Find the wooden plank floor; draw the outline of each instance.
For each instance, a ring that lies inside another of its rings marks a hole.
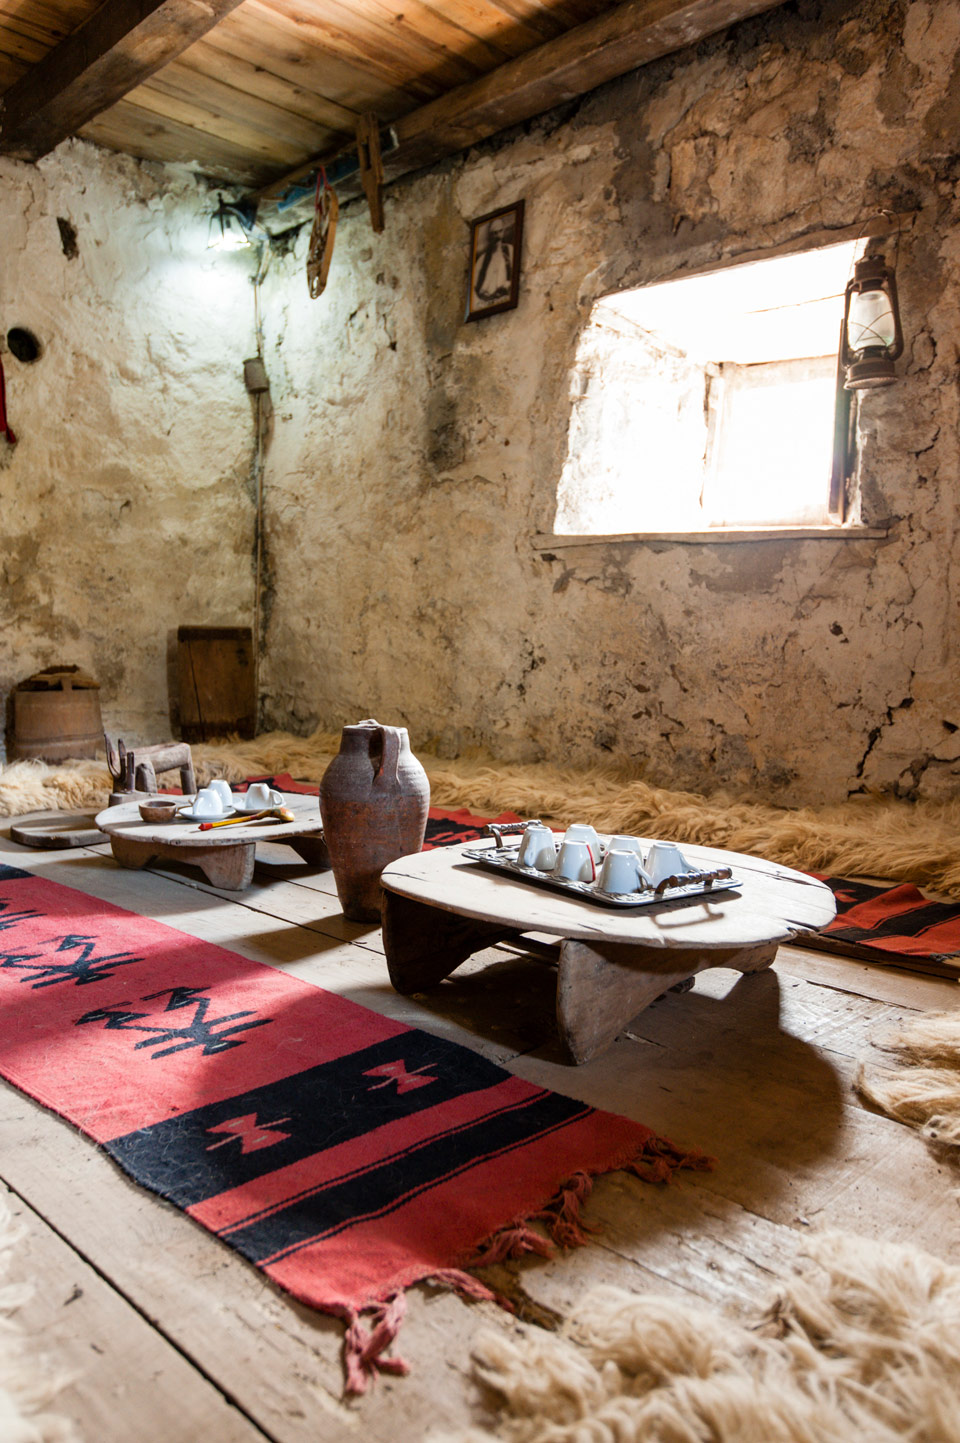
[[[667,996],[633,1021],[607,1054],[578,1069],[562,1064],[552,1020],[553,974],[548,961],[513,948],[492,949],[465,966],[427,998],[401,998],[388,985],[378,930],[343,920],[330,873],[312,873],[285,849],[264,847],[252,887],[242,894],[219,892],[189,867],[123,871],[104,847],[47,853],[21,849],[2,835],[0,858],[229,948],[377,1010],[472,1046],[538,1083],[630,1116],[717,1156],[717,1169],[656,1188],[619,1173],[599,1180],[584,1216],[601,1229],[592,1244],[549,1262],[525,1260],[497,1276],[536,1312],[570,1314],[585,1289],[601,1281],[742,1308],[791,1268],[812,1228],[846,1228],[874,1237],[913,1242],[944,1258],[960,1257],[960,1219],[951,1176],[913,1132],[863,1107],[850,1083],[872,1027],[914,1011],[955,1006],[956,983],[784,947],[772,971],[748,978],[720,969],[700,975],[692,993]],[[29,1234],[15,1255],[12,1278],[37,1284],[19,1320],[53,1367],[72,1376],[57,1402],[88,1442],[239,1443],[340,1443],[419,1443],[433,1427],[493,1426],[488,1401],[470,1380],[471,1341],[480,1327],[512,1328],[512,1318],[491,1304],[469,1304],[429,1286],[412,1289],[399,1349],[412,1365],[410,1378],[381,1380],[362,1400],[343,1400],[339,1324],[291,1302],[238,1256],[177,1211],[139,1188],[73,1128],[5,1084],[0,1084],[0,1179]]]

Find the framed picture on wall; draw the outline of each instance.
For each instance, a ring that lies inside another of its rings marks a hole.
[[[516,307],[518,302],[524,208],[524,200],[519,201],[471,221],[471,236],[468,293],[465,320],[471,321]]]

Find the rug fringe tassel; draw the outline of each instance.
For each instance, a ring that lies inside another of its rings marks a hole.
[[[578,1172],[565,1182],[554,1196],[534,1218],[545,1224],[552,1242],[564,1250],[583,1245],[589,1240],[589,1234],[598,1230],[582,1224],[580,1216],[582,1206],[593,1190],[593,1182],[589,1175],[583,1172]]]
[[[598,1229],[583,1223],[581,1211],[594,1186],[593,1178],[585,1172],[578,1172],[564,1182],[553,1197],[541,1209],[491,1234],[464,1265],[472,1269],[491,1266],[532,1253],[545,1258],[553,1256],[555,1246],[565,1250],[584,1245]],[[665,1138],[652,1137],[639,1153],[610,1170],[624,1170],[649,1183],[668,1183],[678,1169],[705,1171],[712,1169],[715,1160],[696,1150],[685,1150]],[[541,1223],[547,1234],[533,1227],[532,1223]]]
[[[446,1268],[433,1271],[426,1281],[449,1288],[463,1296],[475,1301],[491,1301],[511,1312],[515,1311],[514,1304],[504,1295],[492,1289],[470,1273],[456,1268]]]
[[[401,1291],[386,1302],[358,1312],[350,1310],[344,1314],[347,1324],[343,1347],[347,1393],[362,1395],[380,1372],[402,1377],[409,1373],[409,1365],[399,1357],[383,1357],[384,1351],[396,1338],[406,1312],[406,1297]],[[363,1314],[370,1315],[369,1321],[364,1321]]]
[[[712,1171],[716,1160],[696,1149],[690,1150],[682,1149],[668,1139],[661,1137],[653,1137],[636,1157],[623,1165],[623,1170],[630,1172],[645,1182],[668,1183],[675,1172],[681,1169],[697,1171]]]
[[[446,1287],[474,1301],[490,1301],[513,1313],[516,1305],[506,1296],[481,1282],[472,1271],[532,1254],[549,1259],[557,1247],[566,1250],[583,1245],[599,1230],[584,1223],[580,1211],[593,1189],[593,1178],[585,1172],[577,1172],[564,1182],[543,1208],[492,1233],[464,1265],[471,1271],[458,1268],[436,1269],[425,1281]],[[380,1373],[405,1376],[410,1367],[402,1358],[383,1355],[397,1336],[407,1308],[402,1291],[385,1302],[359,1310],[344,1309],[340,1314],[348,1325],[343,1343],[347,1393],[356,1395],[363,1394]],[[714,1160],[699,1152],[683,1150],[665,1138],[652,1137],[639,1153],[608,1170],[625,1170],[650,1183],[667,1183],[677,1169],[710,1170]],[[539,1222],[544,1231],[531,1226]]]
[[[471,1268],[491,1266],[532,1253],[545,1258],[551,1257],[554,1250],[549,1239],[529,1225],[526,1220],[504,1227],[489,1237],[468,1263]],[[534,1214],[533,1218],[540,1218],[542,1214]]]

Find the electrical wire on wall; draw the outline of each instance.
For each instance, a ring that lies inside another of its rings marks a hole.
[[[263,485],[266,414],[265,398],[270,388],[263,357],[263,328],[261,287],[270,264],[271,254],[269,243],[265,241],[260,251],[257,269],[253,279],[256,356],[244,361],[244,377],[247,390],[253,396],[255,437],[253,474],[255,503],[255,587],[253,632],[254,672],[254,689],[257,711],[256,721],[259,727],[260,689],[260,669],[262,646],[262,620],[264,500]]]

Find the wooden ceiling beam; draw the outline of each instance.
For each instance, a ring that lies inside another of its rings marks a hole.
[[[460,86],[392,123],[399,145],[383,158],[385,181],[435,163],[505,129],[528,120],[643,65],[695,43],[745,19],[778,7],[785,0],[629,0],[504,64],[488,75]],[[271,200],[330,160],[330,153],[315,157],[259,191],[257,199]],[[344,199],[360,192],[359,176],[338,183],[338,193]]]
[[[34,162],[119,100],[206,33],[239,4],[242,0],[105,0],[95,13],[49,52],[4,94],[0,103],[0,153]]]

